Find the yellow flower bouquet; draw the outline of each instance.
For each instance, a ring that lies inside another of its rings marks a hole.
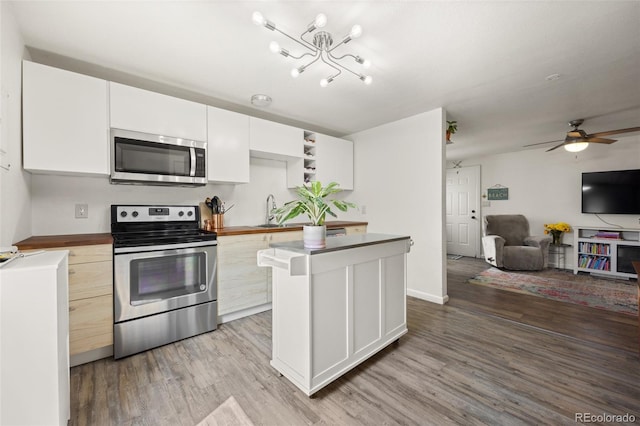
[[[552,244],[556,245],[560,245],[561,241],[562,233],[567,232],[571,232],[571,226],[564,222],[557,222],[559,223],[548,224],[544,224],[544,234],[551,234],[553,239]]]

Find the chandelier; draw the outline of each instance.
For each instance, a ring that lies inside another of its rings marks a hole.
[[[354,25],[349,33],[334,45],[334,39],[330,33],[323,31],[316,32],[312,39],[310,34],[326,25],[327,21],[326,15],[321,13],[316,16],[315,20],[308,25],[306,30],[300,35],[298,39],[278,29],[274,23],[264,18],[261,13],[256,11],[252,14],[252,19],[255,24],[280,33],[304,47],[308,51],[298,56],[283,48],[275,41],[270,42],[270,50],[285,57],[290,57],[296,59],[302,59],[306,57],[313,57],[307,63],[291,69],[291,76],[296,78],[310,66],[318,61],[323,62],[336,70],[336,72],[320,80],[320,86],[325,87],[344,71],[351,73],[368,85],[372,83],[372,77],[353,71],[342,63],[337,62],[349,57],[366,69],[370,67],[371,62],[357,55],[348,53],[341,56],[334,56],[333,51],[337,48],[362,35],[362,28],[358,25]]]

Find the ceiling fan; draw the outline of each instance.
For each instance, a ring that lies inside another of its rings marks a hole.
[[[582,119],[578,119],[568,122],[574,128],[568,132],[564,140],[557,140],[525,145],[525,147],[540,145],[558,142],[563,142],[547,150],[546,152],[552,151],[560,147],[564,146],[567,151],[574,152],[578,152],[587,148],[589,143],[595,143],[610,144],[617,141],[613,139],[603,138],[606,136],[623,133],[634,132],[640,131],[640,127],[635,127],[588,134],[585,131],[578,128],[585,121]]]

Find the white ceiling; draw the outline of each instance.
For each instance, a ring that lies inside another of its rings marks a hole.
[[[218,99],[252,115],[265,114],[249,105],[251,95],[264,92],[274,99],[267,112],[306,125],[309,130],[328,129],[335,135],[345,135],[440,107],[447,109],[449,119],[457,119],[459,129],[446,153],[450,160],[518,150],[526,144],[563,139],[570,119],[587,118],[582,128],[589,133],[640,125],[640,2],[634,1],[469,1],[465,2],[419,1],[22,1],[11,2],[26,45],[37,51],[49,52]],[[267,47],[273,39],[296,54],[302,53],[299,46],[278,33],[253,25],[250,17],[255,9],[288,33],[299,35],[320,11],[328,15],[326,30],[339,40],[356,23],[363,27],[363,36],[334,52],[355,53],[372,60],[373,66],[365,73],[373,75],[373,85],[365,86],[356,77],[344,73],[326,88],[321,88],[318,81],[330,71],[318,63],[294,80],[289,71],[302,62],[271,53]],[[557,73],[561,78],[550,82],[544,77]]]

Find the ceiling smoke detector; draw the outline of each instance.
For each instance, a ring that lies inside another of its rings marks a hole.
[[[262,94],[256,94],[251,97],[251,101],[252,105],[259,107],[266,107],[270,105],[272,101],[272,99],[270,96]]]

